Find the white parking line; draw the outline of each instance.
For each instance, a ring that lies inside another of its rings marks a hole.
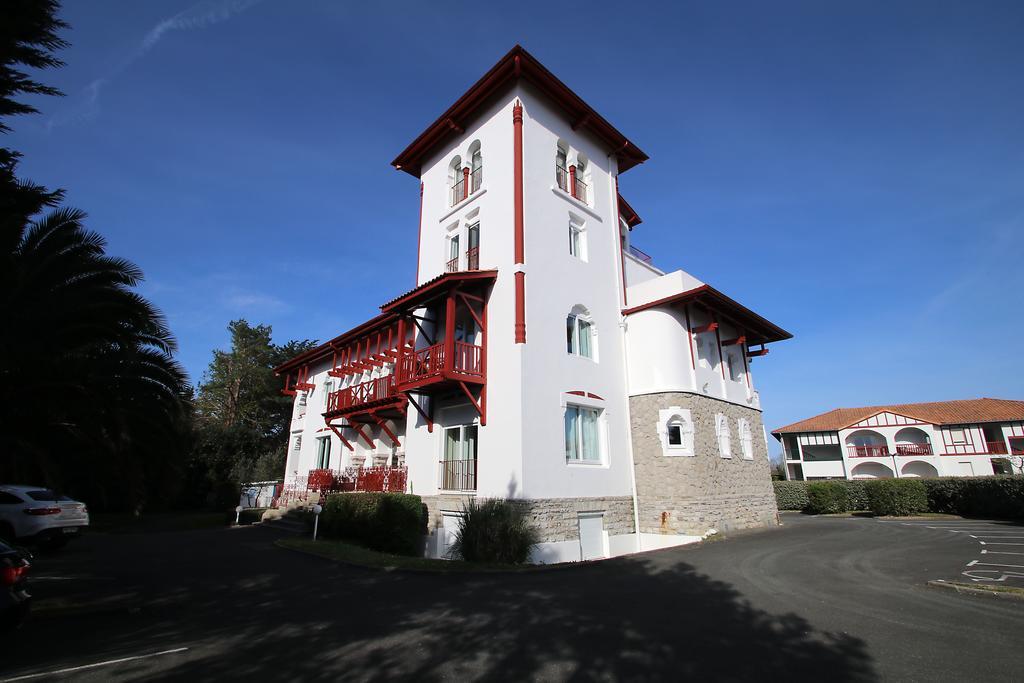
[[[1024,543],[1009,543],[989,541],[978,541],[982,545],[997,545],[1004,546],[1002,545],[1015,546],[1024,546]]]
[[[970,538],[977,538],[1008,539],[1024,539],[1024,536],[1018,535],[1010,536],[1012,535],[994,535],[986,534],[978,535],[970,534]]]
[[[965,566],[985,566],[1008,567],[1019,568],[1024,569],[1024,565],[1004,564],[990,563],[982,562],[978,560],[973,560]]]
[[[10,683],[47,676],[54,676],[77,671],[111,665],[153,657],[177,653],[185,651],[189,649],[188,647],[183,647],[152,653],[110,660],[52,671],[30,674],[4,679],[0,683]]]
[[[1024,555],[1024,553],[1018,552],[1000,551],[996,551],[992,550],[982,549],[980,554],[989,554],[1012,555]]]

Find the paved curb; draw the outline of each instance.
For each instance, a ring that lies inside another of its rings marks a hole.
[[[941,580],[932,580],[927,582],[927,587],[952,590],[958,593],[977,595],[987,595],[1005,599],[1016,600],[1024,600],[1024,592],[998,590],[982,585],[969,585]]]

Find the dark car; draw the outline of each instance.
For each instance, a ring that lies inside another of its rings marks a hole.
[[[16,628],[20,625],[27,615],[31,604],[31,597],[28,592],[27,575],[30,566],[29,555],[23,551],[14,548],[0,541],[0,629],[5,630]]]

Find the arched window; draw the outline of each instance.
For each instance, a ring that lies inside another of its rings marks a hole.
[[[729,428],[728,419],[724,414],[716,414],[716,435],[719,447],[720,456],[724,458],[732,458],[731,447],[731,436]]]
[[[596,360],[596,331],[587,310],[581,306],[575,306],[566,319],[566,332],[567,350],[569,354]]]
[[[463,167],[461,157],[457,155],[452,161],[449,168],[450,205],[454,206],[460,202],[468,196],[467,187],[465,183]]]
[[[690,410],[674,406],[659,411],[658,433],[662,444],[663,456],[691,456],[695,455],[694,446],[694,427]]]
[[[471,185],[470,190],[471,193],[479,190],[482,185],[482,160],[481,143],[477,140],[470,148],[471,161],[470,182]]]

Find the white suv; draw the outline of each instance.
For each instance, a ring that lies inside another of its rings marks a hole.
[[[89,517],[86,505],[43,487],[0,485],[0,538],[22,542],[39,542],[61,545],[69,538],[79,535],[83,529],[89,525]]]

